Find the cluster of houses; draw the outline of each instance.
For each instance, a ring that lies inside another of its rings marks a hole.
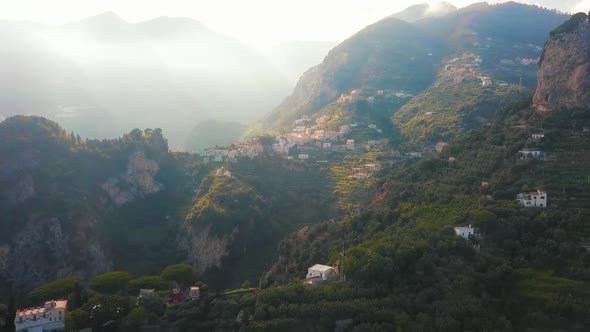
[[[353,175],[348,176],[351,178],[360,179],[366,179],[371,177],[374,172],[380,168],[380,165],[377,163],[366,163],[360,166],[356,167],[352,167]]]
[[[339,98],[337,99],[337,103],[341,105],[347,104],[361,100],[365,100],[370,103],[374,102],[376,96],[391,98],[406,99],[413,97],[413,95],[403,90],[387,90],[381,89],[376,91],[377,94],[366,97],[362,95],[361,90],[355,89],[348,93],[341,94]]]
[[[456,57],[448,61],[448,65],[445,65],[444,70],[441,74],[442,84],[439,80],[436,85],[445,84],[452,84],[459,85],[469,81],[480,81],[482,87],[488,87],[493,85],[493,81],[491,77],[480,75],[479,68],[482,61],[481,57],[477,56],[472,53],[463,53],[460,57]]]
[[[309,159],[310,153],[324,151],[341,152],[346,151],[355,152],[363,148],[367,151],[376,146],[382,146],[387,144],[388,140],[369,140],[360,145],[353,139],[343,139],[355,128],[362,125],[358,123],[351,123],[328,128],[325,123],[329,117],[321,116],[314,121],[308,116],[304,116],[294,121],[290,132],[283,135],[274,137],[271,142],[265,145],[255,138],[247,143],[238,144],[225,148],[210,148],[198,152],[204,163],[219,163],[223,162],[236,163],[238,158],[245,157],[253,158],[264,153],[282,155],[289,159],[296,159],[304,160]],[[380,133],[384,131],[375,124],[365,124],[367,129]],[[216,175],[231,177],[231,172],[219,169]]]
[[[67,300],[54,300],[45,302],[44,306],[32,308],[17,310],[14,322],[17,332],[23,331],[35,332],[58,331],[64,330],[65,326],[65,316],[67,308]]]
[[[227,162],[236,163],[238,157],[246,157],[253,158],[263,153],[264,149],[263,145],[259,142],[252,141],[248,143],[242,144],[228,148],[212,148],[203,150],[198,152],[199,156],[203,158],[203,163],[218,162]]]

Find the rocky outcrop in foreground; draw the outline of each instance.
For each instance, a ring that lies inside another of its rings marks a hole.
[[[578,13],[551,33],[551,37],[547,42],[540,63],[540,68],[538,72],[538,84],[533,99],[533,107],[540,112],[555,111],[561,109],[590,108],[590,24],[588,14]]]

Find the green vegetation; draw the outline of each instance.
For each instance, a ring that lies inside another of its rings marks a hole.
[[[57,280],[37,288],[31,291],[28,296],[31,302],[38,302],[45,301],[53,299],[58,299],[65,298],[69,293],[73,292],[77,284],[81,283],[81,280],[77,278],[67,278],[63,279]]]
[[[131,280],[129,283],[129,293],[137,293],[141,289],[154,289],[158,291],[173,289],[174,284],[166,280],[160,276],[145,276],[135,279]]]
[[[194,281],[194,276],[193,271],[191,266],[186,264],[178,264],[172,265],[167,267],[162,271],[161,276],[162,279],[170,282],[174,282],[181,285],[188,285]]]
[[[93,290],[102,293],[107,294],[126,293],[128,285],[131,279],[130,273],[123,271],[116,271],[99,275],[94,278],[91,282],[89,287]]]
[[[581,22],[588,19],[588,15],[586,13],[580,12],[575,14],[568,20],[558,27],[552,31],[551,32],[549,36],[554,37],[571,32],[578,29],[579,26]]]
[[[411,100],[400,109],[393,117],[394,123],[400,128],[401,134],[408,138],[411,143],[431,143],[439,141],[449,141],[465,130],[477,127],[490,120],[495,111],[529,94],[528,90],[512,85],[502,85],[496,84],[491,87],[483,87],[479,81],[457,84],[439,82]]]
[[[443,42],[424,31],[410,24],[394,18],[387,18],[365,28],[330,51],[323,63],[306,72],[299,81],[292,94],[262,121],[264,125],[255,127],[268,131],[276,131],[284,128],[303,115],[313,115],[338,98],[341,93],[348,93],[354,89],[372,90],[385,89],[407,90],[415,93],[427,87],[435,77],[434,65],[446,54],[447,50]]]

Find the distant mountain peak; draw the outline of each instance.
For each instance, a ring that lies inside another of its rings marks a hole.
[[[400,12],[394,14],[389,17],[397,18],[403,20],[407,22],[412,22],[431,17],[437,17],[444,16],[457,10],[457,8],[449,2],[444,1],[442,2],[432,2],[419,4],[411,6]]]
[[[128,24],[128,22],[126,21],[113,11],[107,11],[87,18],[82,20],[82,21],[97,24]]]

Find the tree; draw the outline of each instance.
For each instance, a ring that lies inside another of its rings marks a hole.
[[[131,279],[130,274],[124,271],[117,271],[113,272],[102,274],[95,277],[90,284],[90,288],[98,292],[107,294],[111,294],[122,293],[126,292],[128,284]]]
[[[242,286],[240,287],[247,289],[251,288],[251,284],[249,280],[245,280],[242,284]]]
[[[5,325],[7,316],[8,316],[8,308],[6,305],[2,304],[0,304],[0,327],[2,327]]]
[[[144,276],[139,278],[131,280],[129,284],[129,288],[130,292],[137,292],[141,289],[170,290],[174,285],[169,281],[165,280],[160,276]]]
[[[146,321],[147,317],[145,310],[143,307],[138,307],[131,310],[131,311],[127,316],[127,318],[129,322],[132,326],[136,327],[141,325]]]
[[[193,272],[191,266],[186,264],[177,264],[166,267],[162,272],[161,276],[163,280],[172,281],[184,286],[188,285],[193,282],[194,278]]]
[[[31,301],[37,302],[44,301],[50,299],[67,298],[70,293],[75,290],[76,284],[80,284],[80,279],[76,278],[68,278],[64,279],[60,279],[39,287],[30,292],[28,296]]]
[[[7,309],[7,313],[5,321],[5,325],[3,327],[3,331],[10,332],[12,332],[16,330],[14,322],[16,315],[16,310],[14,296],[11,295],[9,299],[9,304]]]

